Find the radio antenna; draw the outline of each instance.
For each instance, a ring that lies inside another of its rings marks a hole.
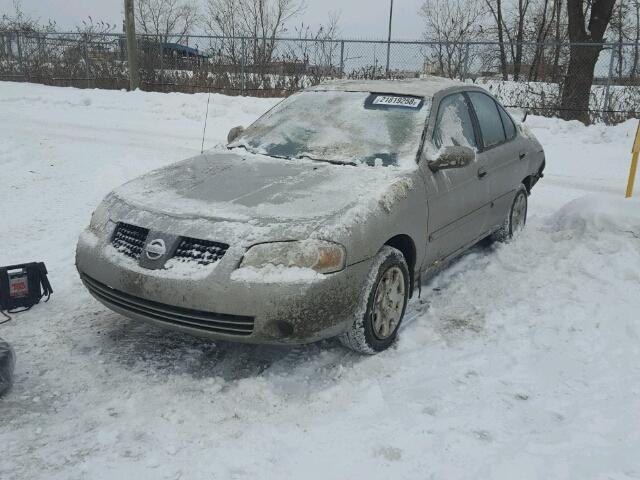
[[[206,133],[208,117],[209,108],[211,93],[211,88],[209,87],[206,112],[204,125],[202,142],[201,149],[201,154],[205,153],[204,152],[204,146]]]

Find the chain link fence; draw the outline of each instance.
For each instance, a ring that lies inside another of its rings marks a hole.
[[[436,75],[478,84],[490,89],[507,107],[527,109],[535,113],[550,116],[562,115],[561,99],[572,45],[523,43],[518,50],[514,44],[502,45],[507,58],[514,58],[513,51],[522,50],[517,62],[503,62],[499,43],[482,41],[451,43],[428,41],[325,40],[310,38],[265,38],[198,36],[151,36],[139,35],[138,51],[142,88],[149,91],[172,92],[216,92],[232,95],[280,97],[329,79],[417,78],[423,75]],[[127,45],[125,35],[96,33],[32,33],[0,31],[0,80],[21,81],[82,88],[124,89],[128,87]],[[589,47],[602,49],[596,67],[589,108],[590,120],[613,123],[640,116],[640,58],[638,44],[608,43]]]

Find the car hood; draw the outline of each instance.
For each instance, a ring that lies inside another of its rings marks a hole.
[[[114,191],[115,196],[136,208],[173,217],[205,219],[221,221],[275,223],[318,220],[331,216],[338,215],[364,199],[378,194],[400,173],[399,169],[379,167],[336,165],[307,160],[286,160],[250,154],[244,155],[232,152],[215,152],[198,156],[149,173],[126,184]]]

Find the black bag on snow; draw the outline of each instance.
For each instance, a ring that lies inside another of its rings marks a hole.
[[[49,282],[47,275],[47,270],[45,264],[41,262],[30,263],[5,267],[0,267],[0,310],[4,310],[14,314],[16,309],[28,310],[34,305],[40,302],[43,297],[47,296],[47,300],[53,291]]]

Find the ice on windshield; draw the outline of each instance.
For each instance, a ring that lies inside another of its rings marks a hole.
[[[415,165],[416,157],[430,107],[428,102],[410,97],[410,101],[403,100],[403,96],[373,94],[366,92],[316,91],[296,94],[285,100],[257,121],[230,147],[243,146],[254,152],[278,157],[295,158],[310,158],[328,161],[361,163],[371,165]],[[379,97],[384,97],[384,101],[377,101]]]

